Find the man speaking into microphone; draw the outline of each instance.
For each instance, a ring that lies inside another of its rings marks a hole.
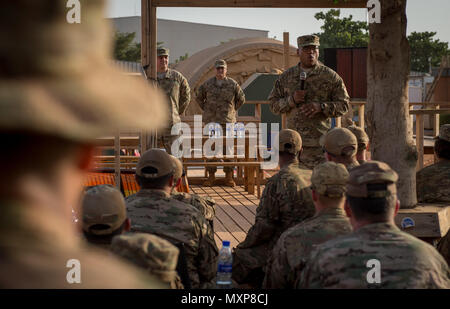
[[[298,46],[297,53],[301,62],[287,70],[276,81],[269,98],[271,111],[275,114],[285,113],[287,117],[287,128],[295,130],[300,133],[303,141],[303,150],[300,160],[300,167],[311,169],[325,160],[319,141],[320,137],[331,128],[331,118],[344,115],[349,110],[349,97],[342,78],[334,71],[318,61],[319,53],[319,37],[315,35],[298,36],[297,42]]]

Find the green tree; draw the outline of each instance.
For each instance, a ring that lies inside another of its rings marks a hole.
[[[450,52],[448,48],[448,42],[440,42],[439,39],[432,38],[436,35],[436,32],[412,32],[408,37],[409,42],[411,51],[411,70],[421,72],[429,72],[429,63],[431,58],[431,66],[439,66],[441,61],[442,57]]]
[[[185,60],[189,57],[188,52],[187,54],[186,52],[184,56],[180,56],[178,60],[177,58],[175,61],[175,63],[178,63]]]
[[[113,53],[114,59],[119,60],[125,61],[140,62],[141,54],[141,43],[133,43],[136,33],[124,33],[116,32],[114,38],[114,46]]]
[[[323,51],[326,48],[364,47],[367,47],[369,39],[368,26],[365,21],[354,21],[352,16],[340,18],[340,9],[332,9],[326,12],[319,12],[315,14],[315,18],[320,21],[324,21],[321,27],[322,33],[316,33],[320,38],[320,60],[323,61],[324,54]]]

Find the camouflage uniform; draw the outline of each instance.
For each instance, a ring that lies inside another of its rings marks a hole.
[[[282,233],[289,228],[314,215],[314,206],[312,200],[309,181],[311,173],[309,170],[303,170],[298,167],[298,161],[294,161],[280,169],[280,172],[268,179],[256,212],[255,224],[250,229],[247,234],[246,239],[235,248],[233,263],[233,279],[240,283],[245,283],[252,279],[252,284],[262,285],[262,272],[271,250]],[[280,145],[282,145],[282,134],[285,129],[280,132]],[[301,138],[300,140],[300,147],[296,149],[296,153],[301,147]],[[255,275],[256,271],[260,275]],[[282,146],[280,146],[282,152],[283,150]]]
[[[388,221],[365,224],[351,234],[331,240],[320,245],[311,253],[298,284],[299,288],[450,288],[450,271],[444,259],[432,246],[407,233],[401,231],[393,222],[394,212]],[[396,183],[399,177],[387,164],[376,161],[369,162],[350,170],[350,176],[347,186],[347,196],[365,199],[370,199],[383,197],[396,198]],[[378,260],[380,264],[380,283],[369,283],[369,279],[375,279],[370,270],[376,271],[373,265],[367,262],[373,259]],[[379,184],[380,186],[369,187],[368,184]]]
[[[214,286],[214,281],[217,269],[217,262],[218,250],[214,240],[211,236],[210,228],[203,216],[199,211],[190,205],[183,203],[171,198],[169,194],[161,190],[145,189],[141,189],[139,192],[126,198],[127,210],[132,223],[132,231],[154,234],[163,238],[175,244],[182,243],[185,245],[186,255],[189,277],[193,288],[210,288]]]
[[[171,116],[167,126],[163,131],[162,129],[158,137],[158,143],[162,143],[168,153],[171,153],[171,146],[173,142],[179,136],[171,136],[171,129],[173,125],[180,122],[180,115],[182,115],[187,108],[190,102],[190,87],[185,77],[179,72],[175,70],[169,69],[163,74],[158,73],[157,82],[160,89],[162,89],[167,96],[169,105],[169,112]],[[164,48],[160,48],[158,51],[158,56],[165,55],[169,55],[168,49]]]
[[[146,270],[151,275],[159,278],[164,282],[168,283],[172,289],[184,289],[176,270],[179,252],[178,248],[173,245],[169,242],[157,236],[143,233],[127,233],[113,238],[111,245],[111,251],[117,255],[130,261],[137,266]]]
[[[377,223],[364,226],[350,235],[334,239],[318,246],[312,254],[304,271],[298,287],[303,288],[425,288],[450,288],[449,278],[450,274],[447,264],[440,254],[430,245],[402,231],[393,224],[385,223]],[[365,264],[372,259],[378,259],[381,264],[381,284],[369,284],[366,277],[369,269]]]
[[[46,150],[44,141],[53,138],[61,139],[60,144],[68,143],[80,148],[91,144],[95,138],[111,134],[114,130],[133,127],[145,130],[155,129],[166,119],[163,95],[152,89],[142,80],[126,77],[112,67],[109,58],[109,36],[107,22],[102,18],[104,11],[104,2],[97,0],[81,1],[82,23],[68,26],[66,1],[43,0],[37,2],[17,1],[0,3],[1,18],[0,23],[0,103],[0,133],[4,136],[26,136],[42,146],[39,155],[52,156],[52,149]],[[71,208],[78,209],[78,196],[72,198],[62,191],[68,186],[83,193],[78,180],[64,175],[55,179],[68,182],[61,184],[63,188],[53,188],[44,175],[20,169],[7,184],[16,190],[13,196],[5,196],[2,188],[0,202],[0,287],[8,288],[167,288],[168,285],[111,256],[105,255],[103,251],[88,247],[82,242],[71,219]],[[70,271],[76,271],[70,260],[79,260],[81,283],[69,283]],[[57,167],[67,171],[65,166],[55,164],[48,167],[49,176]],[[71,168],[77,168],[74,161]]]
[[[267,264],[266,274],[263,285],[264,288],[294,288],[296,279],[304,268],[307,258],[312,250],[319,244],[342,235],[351,233],[352,229],[349,221],[342,207],[328,207],[315,214],[313,218],[307,219],[291,228],[282,234],[273,250]],[[312,181],[313,190],[318,194],[332,198],[343,199],[345,191],[345,184],[348,178],[348,173],[344,165],[331,162],[326,162],[316,167],[313,172]]]
[[[418,202],[427,203],[450,203],[450,160],[439,158],[438,162],[432,165],[428,166],[417,172],[416,179],[416,186]],[[438,250],[444,257],[450,266],[450,231],[439,241]],[[441,126],[440,131],[439,138],[450,143],[450,124]]]
[[[318,62],[316,66],[308,73],[305,82],[305,102],[300,104],[318,103],[322,104],[323,110],[312,118],[307,117],[302,114],[299,107],[291,107],[290,104],[294,106],[293,95],[296,90],[301,90],[300,74],[302,70],[299,63],[282,73],[276,82],[269,97],[271,111],[275,114],[286,114],[287,118],[287,128],[295,130],[302,136],[303,142],[303,151],[300,160],[300,166],[313,169],[315,165],[325,161],[322,151],[319,145],[319,138],[329,130],[331,126],[331,118],[341,116],[349,110],[349,97],[342,78],[333,70]],[[316,45],[312,43],[309,45]]]
[[[203,111],[202,119],[205,124],[212,123],[217,123],[221,125],[223,132],[225,132],[227,123],[235,123],[237,111],[245,102],[245,95],[238,83],[234,79],[227,77],[220,81],[216,77],[212,77],[202,84],[198,89],[196,93],[197,102],[199,106]],[[223,60],[217,60],[215,66],[216,68],[222,66],[226,67],[226,62]],[[207,167],[207,170],[211,173],[215,173],[218,169],[215,167]],[[229,172],[233,171],[233,167],[224,167],[224,172]],[[211,162],[215,160],[207,160]],[[223,160],[227,162],[231,160]]]

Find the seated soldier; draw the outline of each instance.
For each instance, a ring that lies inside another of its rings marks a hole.
[[[84,236],[90,243],[108,250],[110,249],[112,238],[117,235],[130,231],[131,225],[130,220],[127,216],[124,197],[120,191],[111,185],[98,185],[89,188],[85,191],[82,202],[82,227]]]
[[[417,202],[440,203],[450,204],[450,124],[445,125],[441,126],[439,137],[435,140],[434,150],[436,158],[438,162],[424,168],[417,172],[416,178]],[[438,245],[438,250],[444,257],[450,266],[450,230],[440,241]]]
[[[264,268],[271,250],[282,233],[289,228],[314,215],[314,207],[309,186],[311,171],[298,168],[302,147],[302,141],[298,132],[288,129],[279,132],[279,157],[280,171],[269,179],[262,194],[261,200],[256,212],[255,224],[249,230],[245,240],[235,248],[233,256],[233,279],[239,284],[257,288],[261,286],[264,276]]]
[[[111,245],[111,251],[121,257],[146,270],[148,274],[159,278],[164,282],[168,283],[172,289],[184,289],[180,278],[178,275],[176,269],[179,253],[179,249],[169,242],[157,236],[144,233],[127,233],[113,237]]]
[[[126,198],[127,210],[132,223],[131,228],[132,232],[138,232],[154,234],[163,238],[176,245],[182,243],[185,249],[187,266],[192,288],[211,288],[215,286],[215,278],[217,267],[218,250],[215,241],[212,237],[209,225],[201,212],[192,206],[169,197],[174,184],[175,165],[169,154],[159,149],[150,149],[144,153],[138,162],[136,169],[136,179],[141,188],[139,192]]]
[[[435,248],[423,241],[399,229],[394,222],[394,218],[399,208],[396,186],[398,175],[387,164],[377,161],[370,161],[351,169],[346,194],[347,200],[344,208],[350,220],[354,232],[348,235],[339,237],[318,245],[309,257],[298,284],[299,288],[416,288],[450,288],[450,273],[448,265]]]
[[[171,267],[177,264],[178,248],[177,248],[159,237],[147,234],[135,234],[127,233],[131,227],[131,222],[127,215],[125,201],[120,191],[111,185],[99,185],[88,188],[85,192],[82,203],[82,219],[83,233],[88,242],[103,249],[117,253],[121,256],[126,258],[141,268],[145,263],[145,267],[150,274],[174,288],[182,288],[181,282],[177,276],[173,276],[171,271],[175,271],[175,267]],[[139,261],[130,257],[133,254],[140,257]],[[116,243],[116,248],[111,244]],[[120,236],[120,240],[115,239]],[[165,259],[161,259],[164,255]]]
[[[361,128],[354,125],[347,127],[356,137],[357,138],[358,150],[357,148],[356,158],[360,164],[364,163],[367,159],[366,158],[367,152],[369,149],[369,138],[366,132]]]
[[[211,226],[211,231],[214,235],[213,220],[215,216],[215,207],[216,203],[213,198],[207,197],[202,197],[196,194],[191,194],[184,192],[176,192],[175,188],[178,186],[182,179],[183,173],[183,167],[181,161],[175,157],[171,155],[171,157],[174,162],[176,166],[174,177],[174,184],[171,193],[171,197],[182,202],[189,204],[193,206],[200,211]]]
[[[345,195],[345,189],[347,180],[349,175],[344,165],[331,162],[326,162],[319,165],[314,168],[311,180],[312,197],[316,209],[316,213],[314,217],[307,219],[291,228],[282,234],[273,250],[268,262],[263,287],[280,289],[283,288],[295,288],[295,283],[296,279],[303,269],[307,258],[312,250],[319,244],[342,235],[351,233],[352,229],[349,221],[344,211]]]
[[[354,167],[360,165],[356,159],[357,145],[357,141],[356,137],[349,129],[343,128],[333,128],[321,137],[320,142],[321,145],[325,154],[326,160],[338,163],[344,164],[348,171]]]

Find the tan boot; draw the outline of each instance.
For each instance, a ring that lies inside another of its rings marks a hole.
[[[215,173],[211,172],[208,172],[209,176],[207,180],[203,183],[203,186],[210,187],[214,185],[215,181]]]
[[[226,172],[226,175],[224,185],[227,186],[231,187],[235,187],[236,184],[235,183],[233,179],[233,171],[228,171],[230,172]]]

